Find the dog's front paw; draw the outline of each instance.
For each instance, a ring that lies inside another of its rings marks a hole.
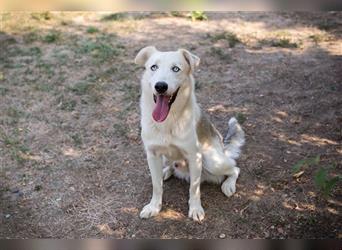
[[[140,214],[140,218],[149,218],[155,216],[160,212],[161,208],[161,206],[155,205],[150,203],[146,205],[142,210]]]
[[[205,215],[203,207],[202,208],[201,204],[196,204],[198,205],[190,205],[189,212],[189,217],[193,219],[194,221],[201,222],[204,218]]]
[[[229,178],[222,184],[221,188],[222,192],[228,197],[232,196],[236,191],[236,181],[235,177],[234,179],[229,179]]]

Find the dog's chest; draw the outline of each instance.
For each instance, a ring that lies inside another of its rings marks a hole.
[[[186,153],[180,148],[174,145],[163,146],[157,145],[150,145],[148,148],[150,152],[157,156],[165,156],[168,160],[173,161],[177,161],[185,159],[185,155]]]

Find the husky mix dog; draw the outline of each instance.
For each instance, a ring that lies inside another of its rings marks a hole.
[[[152,200],[141,210],[140,218],[148,218],[156,215],[160,212],[162,204],[163,181],[174,175],[179,178],[187,180],[190,184],[189,195],[189,217],[196,221],[201,221],[204,217],[204,211],[201,204],[200,193],[200,184],[204,181],[220,184],[222,192],[228,197],[234,194],[236,190],[236,183],[240,170],[236,164],[236,160],[239,156],[240,150],[244,143],[244,132],[234,117],[228,121],[228,132],[224,140],[212,123],[208,120],[196,101],[193,72],[199,64],[200,59],[185,49],[180,49],[176,51],[161,52],[151,45],[140,50],[135,59],[135,63],[145,67],[141,82],[142,90],[140,103],[141,113],[141,124],[142,130],[141,134],[147,156],[147,160],[151,175],[153,189]]]

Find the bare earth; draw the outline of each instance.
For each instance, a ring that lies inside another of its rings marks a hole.
[[[173,16],[169,13],[142,13],[115,15],[108,13],[53,13],[2,13],[0,40],[0,196],[0,238],[211,238],[342,238],[342,190],[340,181],[326,197],[313,180],[320,168],[328,169],[329,179],[341,174],[342,164],[342,13],[208,13],[208,21],[192,21],[183,16]],[[174,178],[164,183],[164,202],[160,216],[146,220],[139,219],[139,211],[150,199],[152,188],[139,130],[139,78],[143,71],[132,62],[139,48],[153,44],[163,51],[185,47],[201,58],[201,65],[196,73],[198,101],[220,131],[225,134],[228,119],[235,115],[243,124],[247,141],[241,157],[238,161],[241,171],[236,194],[229,198],[225,197],[217,185],[202,184],[202,202],[207,217],[201,225],[187,218],[188,184]],[[303,172],[294,177],[293,166],[302,159],[320,155],[320,162],[302,167]]]

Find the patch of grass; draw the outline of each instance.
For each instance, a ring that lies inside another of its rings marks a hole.
[[[178,17],[184,17],[185,16],[183,12],[179,11],[171,11],[170,14],[171,16]]]
[[[23,35],[23,39],[25,43],[31,43],[36,41],[40,39],[40,37],[37,32],[38,31],[32,31]]]
[[[14,135],[10,136],[5,133],[2,131],[0,131],[0,140],[2,140],[6,147],[7,148],[9,149],[11,156],[11,158],[21,164],[26,160],[25,155],[26,154],[27,154],[29,150],[25,145],[21,144],[21,140],[19,139],[17,135]]]
[[[241,43],[241,41],[233,32],[225,31],[226,32],[222,32],[214,34],[210,34],[208,35],[212,42],[216,42],[220,40],[224,40],[228,41],[229,45],[229,47],[234,48],[236,44]]]
[[[313,179],[315,184],[319,189],[322,193],[324,197],[328,197],[332,192],[338,182],[342,180],[342,176],[338,175],[331,177],[331,171],[336,167],[334,166],[328,166],[326,167],[320,167],[318,171],[314,174]],[[320,155],[316,155],[318,156],[303,159],[299,161],[293,166],[292,171],[295,173],[294,176],[299,173],[302,174],[304,173],[304,170],[310,166],[314,166],[319,164],[320,162]]]
[[[241,124],[242,125],[247,119],[245,115],[242,113],[238,112],[235,117],[236,117],[236,118],[240,125]]]
[[[77,134],[74,134],[70,137],[72,138],[75,145],[78,146],[82,145],[82,138],[80,134],[76,133]]]
[[[9,107],[6,112],[7,115],[15,119],[18,119],[24,115],[24,112],[23,112],[19,110],[14,107]]]
[[[232,61],[231,55],[227,53],[225,53],[224,49],[215,47],[211,47],[210,52],[213,55],[223,61],[227,63],[231,63]]]
[[[127,19],[128,18],[128,14],[126,13],[118,12],[120,13],[115,13],[107,15],[106,15],[103,17],[102,17],[101,21],[123,21]]]
[[[54,74],[54,67],[55,69],[54,65],[51,64],[43,60],[39,60],[36,66],[40,71],[40,73],[42,73],[46,74],[50,77],[52,77]]]
[[[41,21],[44,20],[48,20],[52,19],[52,16],[50,12],[48,11],[44,11],[46,12],[40,12],[32,13],[31,16],[33,19]]]
[[[122,47],[118,46],[117,47],[113,47],[111,43],[107,41],[109,39],[105,39],[108,37],[103,37],[99,36],[101,37],[97,37],[95,41],[91,40],[87,40],[83,41],[80,42],[78,50],[80,53],[89,54],[94,58],[102,62],[109,59],[114,57],[120,55],[121,51],[122,51]]]
[[[90,34],[96,33],[99,32],[98,28],[91,26],[87,28],[86,32]]]
[[[299,161],[293,166],[292,170],[294,174],[306,169],[306,168],[310,166],[317,165],[320,161],[320,155],[316,155],[318,156],[303,159]]]
[[[38,83],[34,85],[34,90],[44,92],[49,92],[53,90],[54,88],[54,86],[50,84],[46,83]]]
[[[310,35],[309,38],[314,42],[317,44],[324,41],[327,41],[328,39],[327,35],[319,34],[313,34],[315,35]]]
[[[135,102],[139,99],[140,95],[140,90],[138,85],[132,84],[125,84],[119,88],[119,90],[124,92],[125,98],[127,100],[129,100]]]
[[[297,48],[300,46],[297,43],[293,42],[291,42],[291,40],[287,38],[282,38],[278,39],[264,39],[259,42],[262,44],[268,45],[272,47],[290,48]]]
[[[127,137],[128,131],[129,133],[129,128],[124,124],[117,123],[113,125],[114,133],[116,135],[122,137]]]
[[[322,30],[329,31],[337,28],[341,25],[339,23],[334,20],[328,19],[323,19],[325,20],[321,20],[317,25],[318,28]]]
[[[0,94],[1,96],[5,96],[9,91],[10,90],[6,87],[0,86]]]
[[[84,98],[82,98],[82,103],[87,104],[89,103],[87,102],[96,103],[100,103],[103,98],[102,94],[101,92],[102,88],[99,84],[86,82],[80,82],[69,88],[70,90],[71,91],[77,95],[84,96],[82,95],[86,95],[86,97]]]
[[[187,16],[191,18],[192,21],[201,21],[208,20],[208,18],[204,11],[191,11]]]
[[[58,106],[59,106],[61,110],[68,111],[74,111],[77,104],[77,101],[69,97],[64,97],[66,96],[62,95],[57,98]]]
[[[140,20],[145,18],[150,15],[145,14],[141,14],[133,13],[135,14],[130,13],[118,12],[119,13],[115,13],[103,16],[101,19],[101,21],[118,21],[135,20]]]
[[[42,54],[42,52],[40,48],[38,47],[31,47],[33,48],[29,48],[28,53],[28,55],[33,56],[41,56]]]
[[[47,34],[44,36],[43,35],[42,41],[46,43],[53,43],[58,41],[59,39],[60,41],[61,33],[58,31],[54,30],[52,31],[51,31]]]
[[[63,20],[59,23],[63,26],[66,26],[70,24],[70,22],[66,20]]]
[[[68,88],[77,95],[83,95],[88,94],[92,91],[91,90],[95,88],[95,84],[86,82],[81,82],[77,83],[73,86]]]
[[[315,173],[314,177],[314,181],[316,185],[320,190],[324,196],[324,197],[328,197],[332,192],[338,182],[342,180],[342,177],[339,175],[332,177],[328,176],[330,175],[329,171],[334,168],[334,166],[330,166],[326,168],[321,168]]]

